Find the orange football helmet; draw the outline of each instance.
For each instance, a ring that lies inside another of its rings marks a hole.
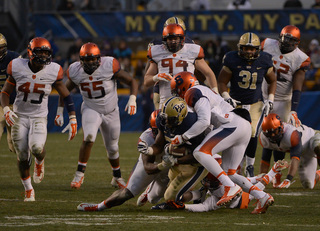
[[[83,45],[82,46],[79,53],[81,65],[83,66],[84,70],[87,74],[91,74],[100,66],[101,60],[101,53],[99,47],[94,43],[90,43],[90,42]]]
[[[294,50],[299,45],[300,41],[300,31],[298,27],[291,25],[286,25],[282,30],[279,37],[279,42],[280,42],[279,46],[282,53],[288,53]]]
[[[27,49],[29,60],[30,58],[30,61],[40,64],[42,64],[47,65],[51,63],[52,55],[52,50],[50,42],[46,39],[41,37],[34,37],[30,42]]]
[[[283,135],[283,128],[284,130],[283,124],[280,118],[280,116],[274,113],[271,113],[267,115],[269,116],[264,117],[262,124],[262,130],[265,136],[272,142],[276,142],[280,141]]]
[[[172,95],[179,96],[179,97],[184,98],[184,96],[187,90],[192,87],[199,84],[198,80],[197,79],[194,74],[193,74],[189,72],[186,71],[178,73],[172,78],[171,83],[171,91]]]
[[[167,48],[170,52],[174,53],[180,50],[184,46],[185,38],[185,33],[183,28],[178,24],[170,24],[166,26],[165,26],[163,30],[162,37],[163,42],[166,46]]]
[[[0,33],[0,60],[2,60],[7,54],[7,43],[6,39],[4,35]]]
[[[150,116],[149,121],[149,125],[152,130],[152,132],[155,138],[157,136],[158,130],[156,123],[156,119],[160,111],[160,109],[153,111]]]

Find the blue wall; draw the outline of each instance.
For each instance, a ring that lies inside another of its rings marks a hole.
[[[298,115],[302,123],[315,129],[320,130],[320,92],[302,92],[300,103],[298,109]],[[129,96],[125,95],[119,95],[119,106],[121,122],[121,131],[144,131],[144,121],[148,120],[150,114],[144,115],[142,104],[142,96],[138,94],[137,101],[137,114],[133,116],[129,116],[124,110],[128,100]],[[67,124],[68,120],[68,115],[65,109],[64,112],[65,125],[61,128],[54,125],[54,119],[56,114],[56,110],[58,105],[58,95],[50,95],[49,100],[48,130],[48,132],[61,132],[63,128]],[[78,129],[82,126],[81,121],[81,115],[80,111],[82,100],[81,94],[76,94],[72,96],[75,103],[78,125]]]

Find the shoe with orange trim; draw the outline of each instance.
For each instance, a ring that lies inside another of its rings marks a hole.
[[[34,189],[29,189],[31,190],[27,190],[26,189],[25,194],[24,202],[31,202],[35,201],[35,194]]]
[[[123,178],[113,177],[111,183],[112,186],[116,188],[121,189],[126,187],[126,183]]]
[[[33,179],[34,183],[39,183],[43,180],[44,176],[44,160],[42,164],[37,164],[36,159],[35,160],[34,166],[34,170]]]
[[[223,206],[227,204],[233,200],[234,199],[242,195],[242,188],[240,186],[236,185],[231,187],[229,186],[225,186],[224,189],[224,194],[217,203],[217,206]]]
[[[256,208],[250,213],[253,214],[262,214],[266,212],[269,206],[270,206],[274,203],[274,199],[270,194],[266,193],[266,195],[262,198],[258,200]]]
[[[77,208],[78,211],[99,211],[98,208],[98,204],[82,203],[78,205]]]
[[[84,181],[84,173],[79,171],[76,171],[74,178],[71,183],[71,188],[78,189],[79,189]]]
[[[137,202],[137,206],[141,207],[141,206],[145,205],[148,201],[148,193],[150,186],[148,186],[144,192],[138,197]]]

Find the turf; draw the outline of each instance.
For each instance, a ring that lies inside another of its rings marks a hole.
[[[107,198],[115,190],[110,186],[111,176],[111,169],[107,159],[105,148],[99,135],[93,149],[92,154],[88,163],[84,183],[79,190],[71,190],[70,183],[76,170],[79,148],[83,137],[79,133],[73,141],[67,142],[67,134],[49,133],[46,145],[47,155],[45,161],[45,179],[39,184],[33,183],[36,195],[36,202],[23,203],[23,194],[24,190],[20,180],[16,163],[16,156],[8,151],[5,136],[0,143],[1,170],[0,181],[0,230],[26,230],[30,231],[37,230],[129,230],[176,230],[271,230],[320,230],[319,212],[320,208],[320,190],[319,182],[313,190],[307,190],[303,189],[297,176],[295,178],[296,182],[288,189],[280,190],[273,189],[269,184],[266,191],[272,194],[275,200],[275,204],[269,208],[266,214],[254,215],[249,214],[255,206],[252,202],[247,210],[225,209],[203,213],[194,213],[183,211],[150,211],[151,204],[147,204],[143,207],[136,207],[136,197],[119,206],[100,212],[78,212],[75,207],[82,202],[92,202],[97,203]],[[136,145],[140,133],[122,133],[120,140],[120,159],[123,178],[127,179],[138,157]],[[255,169],[256,174],[261,154],[261,147],[258,148]]]

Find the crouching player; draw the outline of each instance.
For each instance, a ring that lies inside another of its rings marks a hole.
[[[147,155],[141,153],[136,164],[133,169],[130,177],[125,188],[120,189],[114,192],[110,197],[98,204],[82,203],[77,206],[78,211],[99,211],[121,205],[126,201],[134,197],[140,193],[153,181],[153,194],[149,194],[149,199],[156,202],[160,200],[163,196],[165,190],[168,183],[168,170],[170,166],[166,163],[161,161],[162,155],[155,156]],[[144,142],[148,145],[152,145],[155,141],[158,131],[156,124],[156,120],[159,110],[152,112],[150,119],[150,128],[144,131],[139,138],[139,143]]]

